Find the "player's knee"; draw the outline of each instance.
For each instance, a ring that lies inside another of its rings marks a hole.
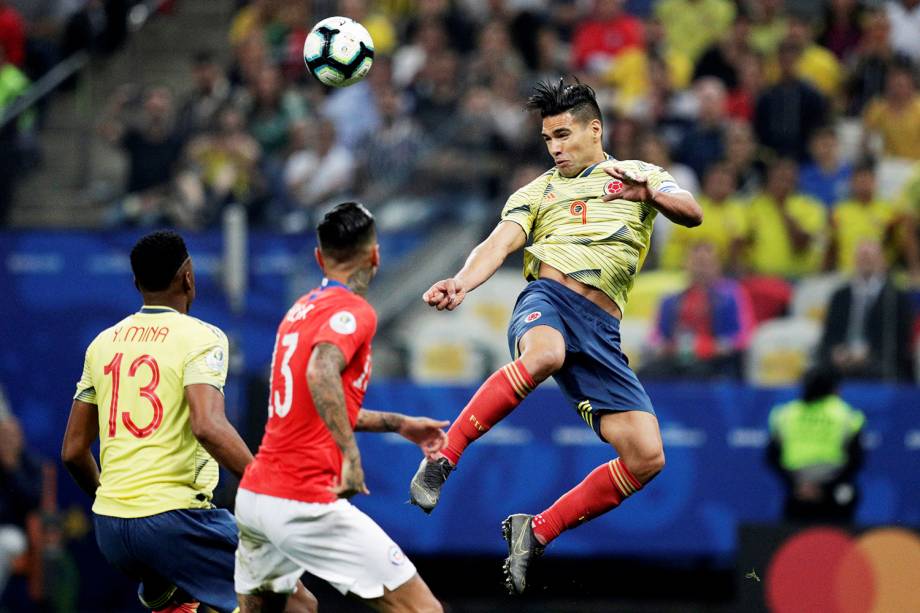
[[[647,483],[662,471],[665,465],[665,457],[663,449],[660,445],[655,446],[649,446],[638,449],[627,458],[623,458],[627,468],[633,476],[643,484]]]
[[[565,358],[565,352],[564,347],[540,346],[527,351],[521,356],[525,367],[533,379],[538,383],[544,380],[562,368]]]

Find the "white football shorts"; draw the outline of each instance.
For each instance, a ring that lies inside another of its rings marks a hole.
[[[237,593],[250,594],[266,591],[291,594],[304,570],[326,581],[343,594],[352,593],[364,599],[383,597],[385,588],[393,591],[416,575],[416,568],[401,550],[371,518],[344,499],[329,503],[309,503],[259,494],[240,489],[237,494],[235,512],[240,535],[236,556],[234,581]]]

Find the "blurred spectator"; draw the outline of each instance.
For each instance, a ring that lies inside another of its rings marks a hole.
[[[843,67],[834,55],[826,48],[815,42],[815,35],[811,22],[803,16],[796,15],[789,18],[787,30],[787,39],[802,49],[796,64],[797,75],[818,90],[832,102],[836,101],[836,97],[842,86],[844,75]]]
[[[360,82],[343,88],[338,88],[328,94],[322,103],[321,115],[334,123],[338,140],[355,154],[363,141],[376,131],[380,122],[377,100],[377,91],[391,86],[392,78],[391,64],[389,58],[383,56],[375,59],[372,69],[367,78]]]
[[[65,56],[81,50],[107,54],[117,50],[127,39],[127,21],[129,2],[122,0],[84,0],[76,11],[71,14],[63,31],[61,45],[61,53]]]
[[[264,154],[271,156],[281,155],[286,146],[291,127],[295,122],[304,118],[307,111],[303,98],[292,91],[285,89],[281,74],[277,67],[265,64],[260,70],[244,106],[247,110],[247,127],[252,136],[257,140]]]
[[[616,61],[611,62],[603,75],[604,80],[615,88],[616,106],[622,111],[629,114],[644,113],[643,104],[647,106],[647,99],[656,79],[666,80],[666,90],[671,91],[678,91],[686,89],[692,76],[693,64],[687,55],[675,49],[666,41],[664,27],[657,18],[650,18],[645,24],[645,47],[633,47],[625,50],[617,56]]]
[[[830,126],[825,126],[815,131],[811,139],[810,146],[810,153],[811,161],[802,166],[799,176],[799,190],[803,193],[819,200],[829,207],[846,197],[850,186],[850,180],[853,170],[852,165],[840,159],[838,140],[834,128]]]
[[[896,56],[890,44],[890,24],[887,14],[881,10],[875,9],[866,11],[861,21],[863,35],[860,43],[850,59],[848,69],[848,77],[846,86],[847,100],[846,110],[848,115],[860,116],[868,102],[884,92],[887,73]]]
[[[764,80],[762,60],[756,53],[747,53],[740,56],[737,61],[737,69],[738,77],[736,87],[729,92],[726,102],[726,112],[729,117],[742,120],[749,123],[754,119],[757,100],[764,89]]]
[[[891,42],[894,50],[909,57],[914,61],[920,61],[920,10],[920,0],[887,0],[885,7],[892,27]]]
[[[797,64],[803,50],[799,44],[787,40],[781,44],[778,55],[779,73],[779,82],[765,91],[757,101],[754,124],[760,143],[780,156],[790,156],[800,160],[805,158],[808,142],[813,131],[828,122],[828,110],[826,100],[818,91],[797,76]]]
[[[549,25],[544,25],[539,28],[536,38],[536,52],[534,58],[535,65],[533,69],[535,81],[557,79],[559,75],[568,73],[571,69],[570,62],[570,55],[567,47],[562,41],[556,28]]]
[[[820,44],[831,51],[842,62],[846,61],[854,50],[860,45],[862,34],[861,24],[865,7],[857,0],[828,0],[824,6],[823,28],[818,40]]]
[[[466,63],[465,70],[475,79],[481,79],[494,74],[506,71],[516,74],[521,74],[525,69],[524,63],[516,49],[512,46],[507,26],[503,22],[491,21],[479,31],[476,48]]]
[[[876,198],[876,180],[874,168],[871,163],[865,163],[856,168],[853,174],[849,198],[835,204],[832,211],[832,240],[830,244],[829,263],[839,271],[852,274],[854,270],[854,260],[858,245],[867,239],[889,247],[893,255],[891,261],[904,261],[915,275],[920,275],[920,263],[918,259],[917,237],[913,231],[913,221],[905,211],[899,211],[892,202]]]
[[[711,166],[705,175],[702,194],[698,195],[698,200],[704,211],[704,220],[702,225],[693,229],[675,225],[668,238],[661,256],[661,266],[670,269],[680,269],[687,260],[689,254],[695,244],[701,242],[713,245],[722,268],[730,270],[737,269],[743,249],[744,240],[748,233],[747,224],[747,212],[745,203],[735,198],[735,179],[729,166],[724,161]]]
[[[414,174],[423,153],[427,148],[427,139],[412,115],[407,112],[407,103],[394,88],[382,88],[377,95],[377,103],[380,116],[380,125],[358,149],[360,158],[357,179],[363,184],[362,197],[366,202],[379,203],[398,195],[413,191]]]
[[[739,78],[738,60],[752,51],[749,42],[751,27],[750,18],[743,12],[738,14],[728,31],[718,40],[705,49],[697,61],[693,76],[694,80],[709,76],[717,78],[723,82],[726,88],[731,90],[738,86]]]
[[[230,106],[226,106],[218,112],[218,124],[216,128],[193,139],[187,146],[185,156],[191,168],[179,177],[179,186],[186,206],[182,210],[181,226],[194,227],[204,226],[215,221],[224,205],[234,203],[250,205],[259,187],[260,178],[257,165],[260,154],[259,144],[245,130],[243,118],[238,110]]]
[[[877,98],[870,102],[864,113],[865,139],[868,148],[871,136],[876,134],[882,139],[882,155],[916,160],[920,160],[920,96],[917,92],[915,70],[911,64],[904,62],[895,62],[888,69],[884,96]]]
[[[698,80],[694,87],[698,108],[697,120],[684,137],[680,145],[676,156],[677,160],[692,168],[697,177],[703,177],[710,165],[724,158],[725,154],[725,129],[726,93],[725,86],[718,79],[708,77]]]
[[[860,438],[865,422],[865,415],[845,402],[838,394],[839,373],[829,367],[817,367],[808,371],[803,378],[801,398],[772,408],[769,417],[770,442],[767,448],[768,464],[780,474],[786,489],[784,519],[795,522],[852,522],[859,498],[856,475],[863,463],[863,450]]]
[[[760,191],[766,171],[766,164],[760,156],[752,126],[748,121],[733,121],[727,125],[726,134],[726,151],[725,160],[734,173],[738,194],[749,197],[753,196]]]
[[[123,213],[127,221],[138,221],[142,223],[160,223],[163,215],[163,198],[170,187],[184,143],[183,138],[176,128],[172,96],[168,89],[155,86],[142,95],[136,94],[131,86],[125,86],[115,94],[100,126],[100,134],[112,144],[121,147],[127,155],[128,169],[126,187],[126,193],[139,197],[125,200]],[[134,111],[137,106],[142,107],[139,116],[131,117],[127,114]]]
[[[823,235],[825,231],[826,217],[824,207],[812,198],[795,192],[797,181],[797,167],[794,161],[789,159],[779,159],[768,171],[765,188],[749,205],[748,229],[749,233],[748,262],[753,272],[784,277],[797,277],[820,270],[824,248]]]
[[[414,34],[411,43],[400,46],[393,56],[393,83],[401,87],[405,87],[412,84],[431,58],[447,47],[447,34],[443,26],[438,22],[430,22],[421,24]]]
[[[0,0],[0,45],[8,61],[18,67],[23,67],[25,59],[25,25],[20,14],[7,0]]]
[[[674,50],[688,57],[694,63],[709,46],[722,38],[729,30],[735,17],[736,9],[734,3],[729,0],[661,0],[655,4],[655,15],[662,23],[665,29],[668,43]]]
[[[656,355],[643,370],[643,376],[656,377],[690,376],[696,378],[739,377],[741,353],[747,346],[753,327],[753,316],[747,296],[735,281],[722,277],[717,250],[711,243],[699,242],[691,247],[686,263],[690,279],[690,286],[680,293],[664,298],[660,306],[653,342]]]
[[[854,273],[851,281],[834,292],[828,309],[822,338],[819,348],[820,362],[833,364],[847,376],[854,377],[909,381],[913,376],[910,344],[912,320],[912,311],[908,296],[895,286],[888,273],[881,245],[876,241],[866,240],[857,245],[854,261]]]
[[[73,3],[60,0],[8,0],[8,4],[16,9],[25,23],[25,58],[24,71],[33,81],[46,74],[61,58],[59,43],[63,26],[72,11],[77,8]]]
[[[229,38],[231,45],[236,46],[241,44],[255,34],[259,35],[266,43],[271,36],[271,31],[277,29],[277,20],[279,9],[283,6],[281,0],[254,0],[241,7],[234,17],[229,30]]]
[[[458,56],[450,51],[442,51],[428,58],[422,73],[412,89],[415,99],[415,114],[427,133],[433,135],[448,127],[455,115],[459,103],[461,75]]]
[[[279,35],[281,39],[275,50],[280,54],[276,59],[276,61],[286,81],[293,82],[307,78],[304,68],[304,61],[303,50],[306,39],[312,27],[313,23],[311,10],[313,3],[306,0],[296,0],[296,1],[283,4],[279,11],[278,18],[281,25]]]
[[[770,57],[775,54],[787,33],[787,23],[784,4],[783,0],[751,0],[748,5],[752,19],[752,26],[750,40],[752,47],[759,53],[766,57]]]
[[[230,84],[223,74],[222,69],[213,53],[206,51],[200,51],[193,57],[192,66],[193,90],[188,94],[179,111],[178,118],[178,130],[187,137],[216,128],[218,111],[229,101],[231,93]]]
[[[440,147],[430,155],[424,167],[435,193],[444,201],[445,212],[462,215],[466,212],[456,210],[456,198],[467,195],[481,202],[483,198],[490,198],[498,195],[507,168],[510,150],[490,118],[493,112],[494,98],[486,87],[473,87],[466,91],[461,102],[460,111],[442,130],[439,140]]]
[[[26,551],[28,545],[25,530],[26,516],[40,507],[42,476],[40,463],[34,455],[26,449],[22,431],[18,420],[10,412],[0,412],[0,594],[1,596],[9,576],[13,560]]]
[[[573,63],[576,70],[584,70],[591,73],[601,73],[608,69],[611,61],[626,49],[644,46],[642,25],[639,20],[625,12],[623,6],[625,0],[594,0],[594,9],[589,17],[579,24],[574,34],[572,45]]]
[[[30,121],[30,113],[26,113],[17,121],[12,121],[0,127],[0,228],[6,224],[8,212],[13,203],[15,183],[21,161],[19,156],[20,128],[27,129]],[[2,46],[0,46],[0,118],[15,100],[26,92],[30,84],[28,80],[16,66],[6,61]]]
[[[334,124],[329,119],[309,122],[299,122],[293,127],[298,143],[303,143],[304,148],[290,156],[284,168],[284,179],[300,210],[314,211],[331,199],[343,193],[351,187],[354,177],[355,159],[349,150],[337,142]]]

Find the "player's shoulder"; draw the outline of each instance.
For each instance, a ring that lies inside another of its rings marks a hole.
[[[539,190],[543,190],[552,179],[556,173],[555,168],[551,168],[536,177],[526,184],[515,191],[513,195],[526,194]]]
[[[226,344],[228,342],[226,334],[220,328],[201,319],[188,315],[182,315],[182,325],[186,328],[186,332],[194,341],[217,342]]]

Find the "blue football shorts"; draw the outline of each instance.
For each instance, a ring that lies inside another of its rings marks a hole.
[[[566,344],[566,358],[563,366],[554,376],[563,394],[587,424],[603,440],[600,430],[600,417],[606,413],[638,410],[654,414],[650,399],[633,371],[621,349],[619,321],[590,300],[561,284],[550,279],[539,279],[529,283],[519,296],[512,315],[508,331],[509,348],[514,359],[519,356],[519,342],[523,335],[533,327],[546,325],[560,332]]]
[[[221,613],[232,613],[238,606],[234,583],[235,552],[238,544],[238,532],[234,518],[226,509],[186,509],[169,511],[142,518],[120,518],[94,514],[94,523],[97,543],[105,558],[115,567],[140,583],[138,594],[142,602],[153,608],[160,608],[170,601],[178,590]]]

